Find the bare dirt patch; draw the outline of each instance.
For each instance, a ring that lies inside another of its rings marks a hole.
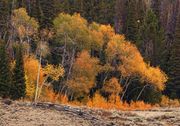
[[[117,111],[115,110],[107,111],[99,109],[91,109],[84,107],[75,107],[63,105],[59,105],[47,103],[40,103],[36,106],[32,105],[31,103],[17,102],[13,102],[10,104],[3,103],[1,99],[0,104],[0,126],[179,126],[180,124],[180,108],[157,108],[152,110],[144,111]]]

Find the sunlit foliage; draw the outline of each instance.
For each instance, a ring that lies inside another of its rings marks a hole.
[[[14,10],[11,18],[12,21],[12,25],[15,29],[18,35],[22,40],[24,37],[31,36],[36,33],[37,33],[38,28],[39,26],[38,27],[38,22],[33,18],[29,16],[28,15],[26,11],[27,10],[23,8],[19,8],[19,9]]]
[[[51,78],[56,81],[58,81],[59,77],[62,77],[64,73],[64,68],[63,70],[62,66],[58,65],[60,66],[56,66],[50,65],[49,64],[44,67],[46,68],[43,68],[44,77],[45,76],[47,76]]]
[[[125,110],[146,110],[152,108],[153,106],[149,104],[146,104],[143,102],[142,101],[132,102],[129,104],[125,102],[120,101],[120,97],[118,96],[111,96],[112,99],[106,100],[99,94],[97,92],[94,97],[88,101],[87,106],[90,107],[94,108],[109,109]]]
[[[111,78],[110,80],[105,83],[102,89],[102,91],[111,95],[117,95],[122,92],[122,90],[121,83],[120,85],[117,78]]]
[[[26,97],[32,100],[34,98],[35,90],[35,85],[37,80],[38,68],[39,63],[37,59],[32,56],[28,57],[25,57],[24,60],[24,65],[26,82]],[[42,69],[41,67],[40,74],[40,83],[38,84],[42,84],[44,77],[43,78],[44,74]]]
[[[141,84],[144,84],[144,87],[137,97],[137,99],[140,97],[144,89],[147,85],[151,85],[161,91],[164,89],[167,78],[166,74],[157,67],[152,67],[147,63],[144,60],[136,46],[130,42],[125,40],[124,35],[120,35],[115,33],[114,29],[109,25],[104,25],[98,24],[94,22],[90,24],[78,14],[70,15],[62,13],[54,20],[54,26],[56,33],[56,38],[63,46],[64,50],[64,54],[71,54],[71,61],[69,66],[70,68],[68,72],[66,84],[68,88],[66,89],[70,92],[70,96],[73,96],[76,100],[77,96],[82,98],[86,96],[90,93],[90,89],[94,88],[96,85],[96,77],[99,72],[105,72],[107,74],[107,78],[101,79],[105,82],[99,82],[103,84],[101,91],[111,96],[112,94],[117,96],[120,94],[122,100],[128,88],[131,83],[135,78],[140,80]],[[120,76],[116,78],[108,77],[108,73],[114,71],[117,70]],[[100,60],[96,63],[90,61],[95,58],[93,58],[94,54],[94,50],[98,51],[98,56],[95,60]],[[90,53],[90,48],[92,55],[88,54],[88,50]],[[71,50],[75,51],[73,54]],[[85,49],[87,51],[81,51]],[[75,55],[80,54],[77,56]],[[100,68],[102,69],[95,69]]]
[[[69,46],[74,46],[79,49],[83,49],[84,48],[88,49],[90,46],[90,39],[91,39],[89,35],[89,31],[87,25],[87,21],[80,16],[79,14],[74,14],[73,16],[69,16],[71,15],[61,13],[61,14],[57,15],[59,16],[54,20],[54,25],[56,32],[56,33],[58,37],[63,37],[59,39],[66,37],[67,41],[68,39],[67,44]]]
[[[11,24],[12,28],[11,30],[13,39],[11,39],[12,45],[16,42],[17,43],[23,45],[24,49],[23,49],[26,54],[28,55],[32,52],[31,47],[32,43],[35,44],[37,43],[33,43],[36,41],[38,32],[39,25],[37,21],[32,17],[29,16],[25,8],[21,8],[13,10],[11,17]]]
[[[51,85],[54,81],[58,81],[60,77],[62,77],[64,75],[64,71],[63,67],[59,65],[59,66],[50,65],[46,65],[43,69],[43,81],[39,88],[37,89],[38,91],[37,99],[38,97],[39,99],[42,93],[42,91],[44,88],[47,93],[48,91],[46,90],[51,89],[52,91]],[[55,98],[55,92],[51,91],[50,91],[52,95],[49,96],[54,96]],[[51,80],[52,81],[48,81],[49,77]],[[54,99],[53,101],[55,101]]]
[[[96,76],[98,73],[100,69],[99,62],[100,61],[96,58],[91,57],[87,51],[82,51],[78,56],[78,57],[75,62],[73,66],[73,70],[72,77],[67,83],[68,87],[74,92],[79,94],[80,93],[84,94],[88,94],[91,88],[95,86],[95,82]]]
[[[61,13],[54,19],[53,24],[54,24],[52,29],[39,29],[38,22],[29,16],[24,8],[20,8],[13,11],[11,18],[11,24],[15,30],[14,39],[17,45],[20,43],[27,43],[28,46],[23,47],[30,52],[29,49],[30,42],[34,42],[34,36],[36,36],[36,46],[34,52],[36,53],[28,53],[28,55],[24,57],[24,64],[26,84],[26,98],[32,101],[35,96],[35,100],[55,102],[59,102],[64,104],[79,105],[86,105],[90,107],[109,109],[129,110],[140,109],[150,109],[152,106],[141,101],[138,101],[146,87],[152,87],[153,90],[163,91],[167,80],[166,74],[157,66],[152,66],[145,61],[135,45],[125,39],[124,35],[117,34],[111,25],[103,25],[94,22],[90,23],[85,19],[76,13],[72,15]],[[127,87],[133,83],[134,88],[138,88],[139,84],[142,84],[142,89],[134,102],[125,97],[129,92]],[[132,82],[136,79],[138,84],[134,83]],[[163,98],[162,103],[167,101]],[[51,59],[55,60],[55,64]]]
[[[162,90],[164,89],[164,85],[167,80],[167,78],[165,74],[157,67],[151,67],[149,64],[145,63],[141,55],[138,50],[134,45],[129,42],[128,42],[124,40],[123,42],[123,37],[118,36],[113,40],[108,43],[108,47],[106,51],[108,57],[110,61],[114,58],[118,56],[118,57],[121,62],[121,63],[118,68],[121,73],[123,77],[139,77],[141,81],[146,81],[144,82],[152,84],[160,90]],[[119,38],[121,39],[116,39]]]
[[[165,107],[180,107],[180,101],[178,99],[174,99],[174,100],[169,98],[166,96],[162,96],[162,97],[161,101],[160,106]]]

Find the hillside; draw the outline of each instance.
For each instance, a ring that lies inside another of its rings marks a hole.
[[[76,107],[60,105],[56,105],[48,103],[39,103],[36,107],[30,103],[17,102],[13,102],[9,105],[3,101],[1,99],[0,106],[0,125],[3,126],[39,126],[122,126],[120,125],[127,126],[137,126],[135,125],[142,126],[146,125],[151,126],[178,126],[180,123],[180,109],[178,108],[164,108],[156,109],[145,111],[119,111],[111,110],[113,111],[108,111],[97,109],[90,109],[82,107],[80,108],[81,107],[76,108]]]
[[[122,126],[176,126],[180,126],[180,24],[180,0],[0,0],[0,105],[0,126]]]

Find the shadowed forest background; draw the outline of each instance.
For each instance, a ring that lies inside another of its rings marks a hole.
[[[0,0],[0,96],[4,98],[10,98],[16,100],[24,98],[31,101],[47,101],[80,105],[87,105],[91,107],[114,108],[129,108],[126,106],[150,108],[149,104],[170,105],[179,105],[180,93],[180,0]]]

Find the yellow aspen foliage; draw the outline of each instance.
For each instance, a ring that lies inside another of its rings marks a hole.
[[[117,95],[122,92],[122,88],[120,84],[119,83],[117,78],[114,77],[112,78],[108,81],[107,80],[102,89],[102,91],[111,95],[114,94],[112,95]]]
[[[95,86],[95,82],[96,76],[100,70],[99,60],[96,58],[91,57],[87,51],[82,51],[78,56],[73,66],[72,77],[67,83],[67,85],[73,92],[80,93],[85,93],[85,94],[89,93],[90,89]]]
[[[87,102],[87,106],[93,108],[109,109],[114,109],[127,111],[132,110],[147,110],[152,108],[153,106],[149,104],[147,104],[142,101],[133,102],[133,101],[129,104],[126,102],[124,102],[120,101],[120,97],[116,95],[111,95],[108,101],[103,98],[99,93],[96,93],[92,99],[91,99]]]
[[[15,29],[19,35],[19,37],[23,38],[23,37],[27,36],[31,36],[32,35],[35,33],[37,33],[38,29],[39,25],[38,27],[38,22],[32,17],[28,16],[28,15],[25,8],[18,8],[20,9],[15,9],[13,12],[11,19],[12,23],[12,25]]]
[[[93,49],[100,50],[102,47],[104,43],[103,38],[104,37],[102,32],[96,31],[97,30],[92,30],[90,31],[91,41],[91,46]]]
[[[109,25],[101,25],[94,22],[92,24],[91,23],[89,27],[90,31],[90,34],[92,38],[92,48],[98,49],[97,48],[101,49],[103,45],[109,41],[115,34],[114,29]]]
[[[100,25],[99,31],[103,33],[101,34],[103,34],[105,43],[106,43],[111,40],[111,39],[115,34],[115,32],[113,28],[109,25]]]
[[[56,102],[57,96],[51,88],[45,88],[44,93],[44,94],[41,100],[48,102],[47,101],[54,103]]]
[[[20,42],[23,46],[24,47],[23,50],[24,53],[29,55],[31,51],[31,43],[36,41],[32,41],[30,40],[37,39],[37,35],[39,26],[38,22],[32,17],[29,16],[25,8],[21,8],[13,10],[11,17],[11,25],[13,29],[14,35],[16,35],[18,42]],[[18,44],[16,43],[12,42],[14,43],[12,44]]]
[[[58,99],[61,104],[67,104],[68,102],[68,97],[67,96],[62,94],[58,94]]]
[[[175,100],[168,98],[168,97],[163,95],[161,99],[160,106],[163,107],[180,107],[180,101],[177,99],[173,99]]]
[[[64,68],[60,65],[58,66],[50,65],[49,64],[47,65],[43,68],[43,78],[44,76],[43,81],[41,85],[39,89],[38,87],[38,96],[37,96],[38,98],[43,97],[45,97],[40,95],[42,94],[45,95],[46,97],[46,92],[47,93],[49,93],[51,94],[48,94],[48,97],[51,99],[49,100],[55,102],[56,99],[52,97],[55,97],[55,94],[53,94],[53,90],[51,89],[51,85],[48,84],[50,84],[54,81],[58,81],[60,77],[62,77],[64,74]],[[52,79],[49,83],[48,80],[49,77]],[[42,90],[43,92],[45,88],[45,93],[42,93]],[[50,91],[46,91],[49,89],[50,89]],[[44,87],[45,86],[47,87]]]
[[[113,28],[109,25],[101,25],[93,22],[92,24],[88,24],[87,20],[86,20],[80,16],[81,15],[76,13],[72,15],[61,13],[60,13],[57,18],[56,17],[53,23],[54,23],[54,30],[55,28],[57,38],[64,44],[66,41],[68,47],[69,46],[75,46],[80,50],[86,49],[88,50],[92,48],[98,50],[100,50],[104,44],[105,43],[107,43],[115,34],[115,32]]]
[[[121,62],[118,69],[124,77],[138,77],[142,80],[140,81],[145,81],[145,82],[153,85],[159,89],[159,90],[163,90],[165,86],[165,82],[167,81],[167,77],[166,74],[157,67],[153,67],[149,66],[150,65],[146,63],[135,45],[127,41],[123,40],[123,36],[121,40],[120,38],[119,42],[118,39],[115,39],[109,42],[106,51],[109,61],[110,61],[117,56]]]
[[[88,101],[87,104],[88,107],[97,108],[107,109],[107,101],[98,93],[96,93],[93,98]]]
[[[129,109],[127,110],[147,110],[152,108],[153,106],[149,104],[147,104],[142,101],[138,101],[134,102],[132,101],[129,106]]]
[[[91,46],[91,36],[89,34],[89,30],[87,25],[88,25],[86,20],[80,16],[81,15],[76,13],[72,15],[72,16],[68,14],[60,13],[56,19],[55,17],[54,23],[54,27],[56,31],[56,33],[58,37],[62,41],[65,37],[68,40],[67,43],[68,46],[75,46],[79,49],[85,49],[83,48],[89,49]]]
[[[146,68],[146,71],[144,72],[145,74],[143,80],[153,85],[158,88],[158,89],[162,91],[162,89],[163,91],[165,87],[165,83],[167,80],[167,75],[158,67],[150,67],[149,64]]]
[[[30,80],[27,75],[25,71],[25,76],[26,90],[26,98],[32,100],[35,92],[35,84],[32,84],[30,81]]]
[[[108,43],[106,51],[106,55],[109,61],[109,62],[113,59],[118,55],[119,57],[120,53],[121,44],[125,42],[125,37],[122,35],[114,35]]]
[[[34,98],[35,88],[37,77],[38,71],[38,67],[39,63],[37,59],[36,59],[32,56],[28,57],[25,57],[24,60],[25,77],[26,79],[26,97],[32,100]],[[40,83],[38,84],[42,84],[43,80],[43,72],[41,67],[40,76]]]
[[[64,70],[62,66],[61,65],[55,66],[49,64],[47,65],[43,68],[43,69],[44,76],[52,77],[51,78],[56,81],[60,78],[58,77],[62,77],[64,74]]]

